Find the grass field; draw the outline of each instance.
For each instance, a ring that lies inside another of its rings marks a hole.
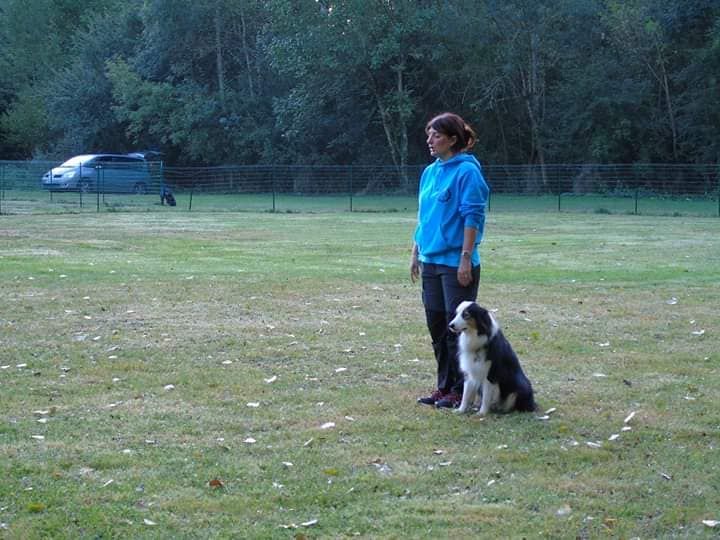
[[[161,206],[159,195],[106,194],[70,192],[49,192],[38,190],[0,190],[0,214],[14,215],[31,214],[91,213],[166,211],[173,213],[196,212],[273,212],[277,213],[378,212],[416,212],[418,199],[414,196],[390,195],[367,195],[359,196],[339,195],[305,195],[281,193],[262,193],[258,194],[238,193],[214,194],[176,190],[177,207]],[[590,195],[519,195],[500,193],[491,195],[490,206],[491,212],[540,212],[585,213],[687,217],[720,217],[720,203],[716,197],[682,197],[634,196]]]
[[[720,356],[718,351],[720,239],[718,218],[682,218],[595,214],[509,213],[491,212],[484,241],[480,301],[494,311],[533,381],[541,412],[477,418],[416,405],[415,399],[432,388],[434,367],[417,286],[409,283],[407,267],[414,217],[411,212],[308,214],[168,212],[0,216],[0,538],[438,538],[468,535],[484,538],[714,538],[720,530],[710,522],[720,519]]]

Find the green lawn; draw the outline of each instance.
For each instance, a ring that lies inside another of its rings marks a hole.
[[[720,326],[720,222],[709,218],[490,211],[483,251],[480,301],[495,312],[535,387],[541,412],[476,418],[416,405],[415,398],[432,388],[434,367],[417,285],[410,284],[407,270],[414,215],[400,210],[392,213],[140,212],[0,216],[0,538],[446,538],[471,535],[484,538],[715,538],[719,532],[702,521],[720,519],[720,360],[717,337]]]
[[[293,213],[381,212],[402,213],[417,211],[417,200],[415,196],[392,195],[305,195],[282,193],[230,193],[218,194],[178,190],[174,193],[177,203],[176,207],[161,206],[159,194],[134,195],[130,194],[105,194],[69,192],[48,192],[40,190],[0,190],[0,214],[16,215],[23,214],[95,213],[124,212],[256,212]],[[490,212],[516,212],[585,213],[687,217],[719,217],[720,205],[716,197],[668,197],[634,196],[572,195],[521,195],[493,193],[490,200]]]

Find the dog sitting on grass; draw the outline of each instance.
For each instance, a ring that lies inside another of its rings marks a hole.
[[[535,411],[536,407],[531,384],[522,369],[518,358],[492,315],[484,308],[473,302],[465,301],[458,305],[454,319],[449,324],[450,331],[460,334],[458,341],[459,366],[464,375],[464,389],[461,403],[456,412],[465,413],[472,407],[480,390],[481,398],[479,415],[485,415],[492,411],[507,413],[513,411]]]

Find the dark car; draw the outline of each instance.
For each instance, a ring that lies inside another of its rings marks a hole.
[[[148,164],[140,155],[120,154],[89,154],[76,156],[47,172],[42,178],[42,188],[57,191],[95,191],[99,189],[103,192],[144,194],[148,192],[151,184],[151,176]]]

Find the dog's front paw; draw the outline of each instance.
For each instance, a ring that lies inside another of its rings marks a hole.
[[[462,406],[455,409],[452,411],[456,414],[463,414],[467,412],[468,410],[467,408],[463,408]]]
[[[476,412],[477,416],[483,416],[483,417],[487,415],[488,411],[485,409],[481,408]]]

